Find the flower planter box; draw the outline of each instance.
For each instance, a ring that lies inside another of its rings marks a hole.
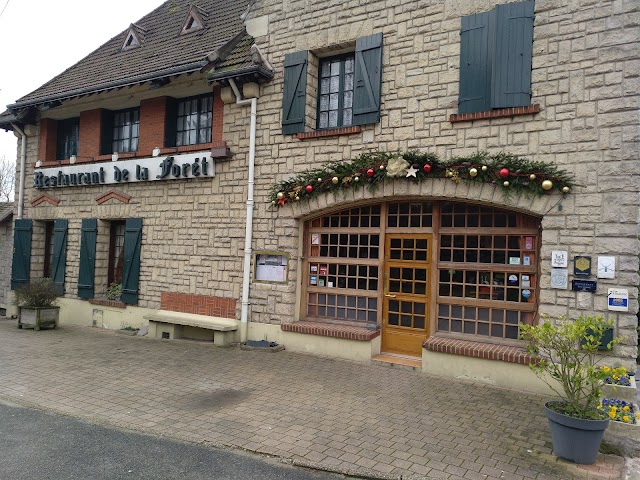
[[[631,386],[627,386],[608,384],[603,385],[602,390],[602,398],[614,398],[625,401],[629,403],[638,404],[638,396],[635,376],[630,376],[629,378]]]
[[[56,328],[58,323],[60,307],[54,306],[49,307],[19,307],[18,328],[32,328],[37,331],[44,327]]]

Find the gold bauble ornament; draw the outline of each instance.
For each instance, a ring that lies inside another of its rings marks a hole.
[[[317,180],[318,182],[322,182],[322,178],[319,177]]]
[[[283,192],[278,192],[277,195],[277,199],[279,200],[283,199],[285,195],[284,194]]]
[[[566,186],[564,186],[562,190],[565,193],[569,193],[570,191],[570,187]]]
[[[530,174],[529,178],[532,182],[533,181],[536,179],[536,175],[532,173],[533,174]]]
[[[338,184],[339,182],[339,178],[336,176],[335,175],[332,179],[332,183],[334,184]]]
[[[471,168],[469,171],[469,175],[472,177],[476,177],[478,174],[478,172],[476,168]]]
[[[486,172],[488,168],[486,165],[483,165],[481,168],[483,172]]]
[[[300,199],[299,195],[298,197],[297,195],[295,198],[295,201],[299,201]]]
[[[276,201],[274,200],[270,203],[273,205],[277,204],[276,203]]]
[[[550,190],[552,187],[553,189],[553,183],[549,180],[544,180],[541,185],[544,190]]]
[[[360,179],[359,176],[355,176],[353,179],[354,182],[359,182]]]
[[[385,166],[384,165],[380,165],[379,169],[382,170],[386,169],[385,168]]]
[[[445,176],[448,178],[452,177],[453,175],[454,174],[450,171],[446,171]]]
[[[510,182],[508,181],[504,181],[503,183],[504,187],[508,187],[510,184]]]

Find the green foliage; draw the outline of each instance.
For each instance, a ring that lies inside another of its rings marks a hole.
[[[562,413],[578,418],[600,418],[604,415],[597,409],[601,395],[601,387],[604,383],[608,373],[596,366],[599,360],[598,350],[606,330],[613,327],[613,320],[606,321],[600,316],[581,316],[571,321],[565,317],[560,317],[553,323],[546,319],[542,324],[535,326],[521,324],[521,337],[529,342],[527,349],[530,353],[540,355],[540,360],[529,367],[562,398]],[[606,346],[609,351],[620,340],[616,338]],[[555,381],[550,381],[549,377]]]
[[[455,182],[482,183],[494,184],[500,187],[507,197],[517,192],[527,195],[545,195],[552,191],[541,188],[543,180],[551,180],[554,189],[564,193],[563,189],[574,185],[572,176],[564,170],[558,169],[556,165],[543,162],[535,162],[507,153],[488,154],[482,151],[465,157],[455,157],[447,161],[440,160],[436,154],[410,151],[405,153],[395,152],[378,152],[364,153],[353,159],[328,162],[320,167],[300,173],[294,177],[273,186],[269,194],[271,202],[276,205],[283,205],[288,202],[308,199],[325,192],[344,193],[349,189],[364,186],[373,192],[385,181],[393,181],[386,171],[389,160],[400,156],[418,171],[415,178],[402,176],[401,181],[419,182],[428,178],[448,178]],[[499,171],[504,168],[509,169],[509,176],[500,178]],[[312,186],[312,191],[307,193],[306,186]],[[373,174],[370,178],[366,172],[371,169]],[[282,193],[284,198],[278,199],[278,193]],[[474,168],[476,176],[469,174]],[[506,187],[504,181],[510,183]],[[332,182],[337,177],[337,183]],[[532,173],[536,178],[531,179]]]
[[[112,300],[116,301],[121,299],[120,298],[122,293],[122,284],[113,282],[108,288],[106,293],[106,297],[108,300]]]
[[[57,300],[59,289],[51,280],[50,278],[42,278],[20,287],[15,290],[17,303],[20,307],[35,308],[49,307],[54,306]]]

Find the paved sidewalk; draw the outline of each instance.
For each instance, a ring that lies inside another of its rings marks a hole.
[[[541,407],[544,398],[458,381],[447,381],[409,370],[289,353],[246,352],[233,348],[222,349],[197,343],[123,336],[110,331],[86,327],[69,327],[37,332],[17,329],[15,321],[0,320],[0,398],[88,420],[215,446],[233,447],[278,456],[296,463],[378,478],[479,479],[529,479],[572,478],[571,469],[551,455],[547,422]],[[601,463],[608,478],[619,478],[621,457],[607,456]]]

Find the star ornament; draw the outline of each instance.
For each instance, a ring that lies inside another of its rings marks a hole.
[[[406,178],[412,177],[417,179],[416,174],[418,171],[417,169],[412,166],[410,166],[406,171]]]

